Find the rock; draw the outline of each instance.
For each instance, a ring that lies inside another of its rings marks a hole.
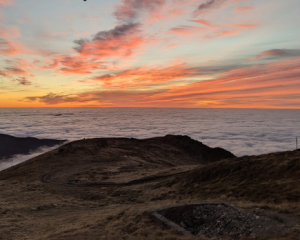
[[[263,237],[285,231],[289,225],[283,224],[272,217],[269,217],[268,212],[260,209],[240,211],[238,208],[223,204],[204,204],[202,205],[188,205],[169,208],[158,212],[168,219],[176,223],[198,237],[202,237],[224,239],[238,239],[242,237],[248,237],[252,238],[259,237]],[[259,212],[260,216],[255,215]]]

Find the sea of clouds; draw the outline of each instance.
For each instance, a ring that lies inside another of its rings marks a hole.
[[[237,109],[169,109],[147,108],[52,108],[50,109],[0,109],[0,133],[21,137],[29,137],[74,140],[86,138],[111,137],[123,137],[146,138],[171,134],[187,135],[211,147],[223,147],[238,156],[249,155],[256,155],[266,153],[291,150],[295,150],[295,139],[298,135],[300,143],[300,110],[294,110]],[[17,163],[31,158],[33,154],[28,156],[17,156],[10,161]]]

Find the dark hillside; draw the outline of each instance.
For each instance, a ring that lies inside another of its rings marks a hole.
[[[292,151],[290,152],[274,153],[257,156],[248,156],[230,159],[198,168],[177,177],[172,182],[177,185],[180,191],[196,196],[207,197],[222,196],[232,197],[257,202],[264,201],[273,203],[292,202],[299,202],[300,198],[300,151]]]
[[[0,134],[0,159],[3,158],[8,158],[16,154],[27,154],[41,147],[51,147],[65,142],[65,140],[42,139],[32,138],[34,137],[21,138],[3,134]]]

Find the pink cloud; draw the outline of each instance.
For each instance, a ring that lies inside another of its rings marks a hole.
[[[172,44],[165,47],[169,48],[173,48],[181,46],[181,44]]]
[[[34,77],[31,73],[31,68],[33,68],[35,67],[31,64],[31,60],[24,59],[20,60],[6,60],[5,62],[7,66],[8,67],[4,67],[1,71],[5,72],[5,76],[8,77],[19,76],[20,78],[18,79],[21,79],[23,77]]]
[[[200,20],[192,20],[192,22],[194,22],[210,27],[215,27],[217,26],[213,24],[209,21],[202,19],[198,19]]]
[[[15,41],[9,41],[2,38],[0,38],[0,54],[8,56],[26,54],[34,55],[49,54],[49,52],[47,52],[39,50],[35,50],[28,47],[19,42]]]
[[[237,30],[220,30],[213,32],[213,33],[206,36],[206,39],[215,39],[225,37],[227,37],[239,34],[241,32]]]
[[[192,20],[192,22],[195,22],[205,26],[209,28],[206,30],[207,34],[205,38],[208,39],[213,39],[231,36],[238,34],[242,31],[235,28],[244,29],[253,29],[257,27],[258,25],[253,23],[233,24],[226,24],[218,25],[214,24],[211,22],[204,19],[200,19],[196,20]]]
[[[41,36],[45,38],[51,39],[55,37],[68,35],[73,30],[69,30],[67,31],[51,32],[44,33],[40,33],[40,37]]]
[[[181,26],[177,27],[170,29],[169,33],[174,34],[172,35],[183,36],[190,36],[195,34],[201,30],[205,30],[206,29],[202,28],[191,26]]]
[[[14,4],[14,0],[0,0],[0,5],[9,6]]]
[[[147,41],[141,34],[140,25],[131,23],[129,24],[125,24],[118,26],[113,29],[109,31],[104,31],[98,32],[92,40],[87,40],[83,39],[79,40],[76,40],[77,46],[75,49],[81,56],[106,58],[111,57],[125,57],[132,56],[134,49],[138,48],[147,43]]]
[[[230,24],[231,26],[239,28],[244,28],[253,29],[257,27],[259,25],[255,24]]]
[[[180,4],[169,3],[165,3],[162,7],[158,8],[151,12],[145,22],[147,22],[144,24],[153,24],[161,21],[164,20],[178,17],[179,16],[183,15],[186,10],[186,9],[182,7],[180,9]]]
[[[300,55],[300,49],[270,49],[272,50],[267,50],[260,53],[256,56],[251,58],[245,59],[249,61],[267,60],[271,60],[283,58],[290,58],[299,57]]]
[[[82,31],[84,32],[81,32],[73,35],[76,36],[86,36],[91,35],[91,33],[86,31]]]
[[[24,18],[16,21],[21,24],[25,22],[31,21],[31,19],[29,18]]]
[[[229,7],[239,4],[239,3],[247,1],[248,0],[206,0],[206,2],[200,4],[194,12],[194,17],[196,17],[200,15],[200,14],[204,14],[212,11]]]
[[[0,38],[0,52],[1,54],[6,56],[19,54],[20,52],[17,47],[16,47],[14,43],[11,42],[4,39]]]
[[[17,26],[13,26],[11,27],[4,27],[0,28],[0,37],[7,38],[17,38],[21,36],[21,35]]]
[[[234,10],[234,12],[238,13],[242,13],[247,12],[254,10],[254,7],[250,6],[246,6],[242,7],[236,7]]]
[[[274,49],[270,50],[264,51],[259,54],[261,56],[269,56],[278,55],[282,55],[286,53],[284,52],[287,52],[282,49]]]

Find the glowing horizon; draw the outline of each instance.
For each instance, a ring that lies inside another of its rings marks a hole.
[[[0,107],[154,107],[177,108],[267,108],[300,109],[300,33],[298,29],[300,4],[298,0],[264,0],[142,0],[104,0],[100,2],[96,0],[54,0],[50,2],[42,2],[34,0],[0,0]]]

